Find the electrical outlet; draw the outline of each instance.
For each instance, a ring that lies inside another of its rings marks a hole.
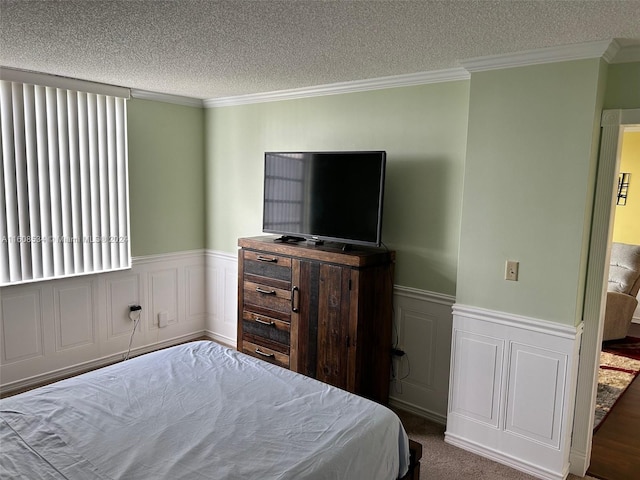
[[[137,304],[130,304],[128,308],[129,312],[128,316],[131,321],[136,322],[140,319],[142,308],[143,307]]]
[[[506,263],[505,276],[505,280],[518,281],[519,262],[510,260],[507,260]]]

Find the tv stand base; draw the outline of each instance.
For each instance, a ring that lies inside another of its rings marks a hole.
[[[286,236],[284,235],[282,236],[277,238],[273,240],[275,243],[297,243],[301,242],[305,240],[303,237],[290,236]]]

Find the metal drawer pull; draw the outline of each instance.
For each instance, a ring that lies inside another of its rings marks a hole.
[[[265,357],[271,358],[275,358],[275,354],[271,353],[268,353],[262,352],[258,347],[255,351],[255,353]]]
[[[277,263],[278,259],[275,257],[266,257],[259,255],[257,257],[258,262],[259,261],[273,263]]]
[[[276,295],[276,291],[274,290],[267,290],[263,289],[260,287],[256,287],[256,291],[259,293],[265,294],[268,295]]]
[[[254,317],[254,320],[258,323],[268,326],[274,326],[276,325],[275,322],[271,321],[267,321],[263,320],[258,317]]]

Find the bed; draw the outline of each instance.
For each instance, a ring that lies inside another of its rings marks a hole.
[[[391,480],[409,476],[410,455],[407,435],[395,413],[381,405],[312,379],[253,358],[210,341],[196,341],[154,352],[24,393],[0,400],[0,478],[57,479],[145,479],[279,479],[344,479]]]

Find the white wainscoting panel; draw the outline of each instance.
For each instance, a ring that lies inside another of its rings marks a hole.
[[[185,282],[187,305],[186,317],[187,321],[197,321],[206,318],[206,269],[203,261],[203,265],[193,266],[189,266],[185,268],[186,281]]]
[[[96,283],[79,280],[63,286],[56,284],[52,285],[53,291],[54,313],[54,322],[56,334],[56,351],[60,351],[94,343],[97,324],[97,307],[96,303],[97,297],[94,287]]]
[[[390,404],[442,424],[446,422],[452,323],[452,315],[451,308],[455,299],[450,296],[397,285],[394,289],[394,316],[395,346],[406,353],[403,357],[393,357],[393,377],[390,388]]]
[[[569,458],[578,362],[578,356],[582,327],[572,327],[536,319],[455,304],[453,308],[453,328],[451,376],[445,441],[495,460],[540,478],[559,480],[565,478],[569,470]]]
[[[235,347],[237,343],[237,320],[238,288],[238,263],[237,256],[223,252],[206,251],[206,309],[207,313],[206,332],[210,337],[224,344]]]
[[[167,320],[168,324],[173,324],[178,322],[178,269],[174,268],[161,271],[149,272],[149,287],[150,303],[153,307],[151,311],[151,317],[148,322],[149,328],[159,328],[159,315],[162,313],[167,315]]]
[[[475,393],[471,395],[457,395],[451,398],[452,403],[450,410],[470,419],[483,423],[493,428],[498,428],[500,402],[496,400],[499,398],[502,377],[504,341],[500,339],[456,330],[454,343],[458,347],[454,349],[452,360],[458,374],[453,377],[453,391],[460,391],[464,390]],[[488,384],[492,388],[487,388]]]
[[[568,355],[555,352],[513,342],[511,346],[510,366],[511,371],[508,377],[507,395],[507,406],[505,430],[517,434],[527,437],[556,448],[560,448],[560,431],[565,375],[566,377]]]
[[[132,322],[129,316],[129,306],[134,305],[139,305],[144,306],[141,315],[146,315],[146,310],[144,307],[147,303],[142,300],[141,295],[143,289],[142,282],[142,276],[138,273],[134,273],[130,271],[114,274],[105,279],[106,287],[106,301],[107,339],[112,340],[121,337],[128,337],[132,330]]]
[[[129,306],[135,304],[142,306],[139,323],[133,336],[131,355],[143,353],[204,335],[205,328],[205,250],[197,250],[133,258],[133,269],[121,271],[18,285],[0,288],[0,379],[3,392],[10,392],[121,360],[129,347],[134,324],[129,315]],[[160,312],[168,313],[168,326],[158,328],[157,319]]]
[[[30,286],[24,289],[14,288],[8,288],[6,293],[3,297],[1,312],[2,326],[2,363],[11,364],[36,357],[44,356],[42,308],[42,293],[36,288]]]

